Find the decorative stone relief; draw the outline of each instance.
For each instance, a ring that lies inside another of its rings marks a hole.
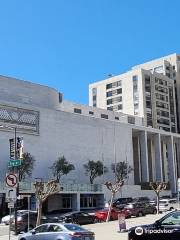
[[[0,129],[7,129],[8,127],[11,128],[11,127],[14,128],[16,127],[19,131],[20,130],[24,132],[39,133],[39,112],[37,111],[19,108],[13,107],[12,106],[0,105]]]

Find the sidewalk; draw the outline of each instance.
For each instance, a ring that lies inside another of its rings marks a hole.
[[[110,221],[112,222],[104,223],[99,223],[83,226],[87,229],[89,229],[95,232],[95,240],[127,240],[128,233],[121,233],[119,232],[119,228],[118,221]],[[127,228],[128,229],[133,226],[145,224],[149,224],[155,222],[155,221],[163,216],[164,215],[160,214],[158,215],[148,215],[144,217],[132,218],[126,220],[126,224]],[[8,232],[8,226],[4,226],[5,229],[6,227],[6,231],[5,235],[2,236],[2,231],[3,227],[0,228],[0,240],[7,240],[9,239]],[[18,236],[14,236],[12,233],[11,238],[11,240],[17,240],[18,238]]]

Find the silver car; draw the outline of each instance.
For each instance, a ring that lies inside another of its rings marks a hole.
[[[19,235],[19,236],[18,240],[95,240],[95,236],[94,233],[81,227],[81,226],[75,224],[71,224],[67,223],[68,224],[54,223],[46,223],[48,224],[43,224],[37,227],[30,231],[30,232]]]

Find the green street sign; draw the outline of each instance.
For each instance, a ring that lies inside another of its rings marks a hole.
[[[21,165],[21,160],[19,159],[15,159],[17,160],[9,160],[8,165],[8,167],[16,167]]]

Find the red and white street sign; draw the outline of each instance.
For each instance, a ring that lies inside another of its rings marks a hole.
[[[17,175],[15,174],[9,173],[11,174],[7,174],[6,177],[6,186],[11,187],[17,187],[17,183],[18,179],[17,180]]]

